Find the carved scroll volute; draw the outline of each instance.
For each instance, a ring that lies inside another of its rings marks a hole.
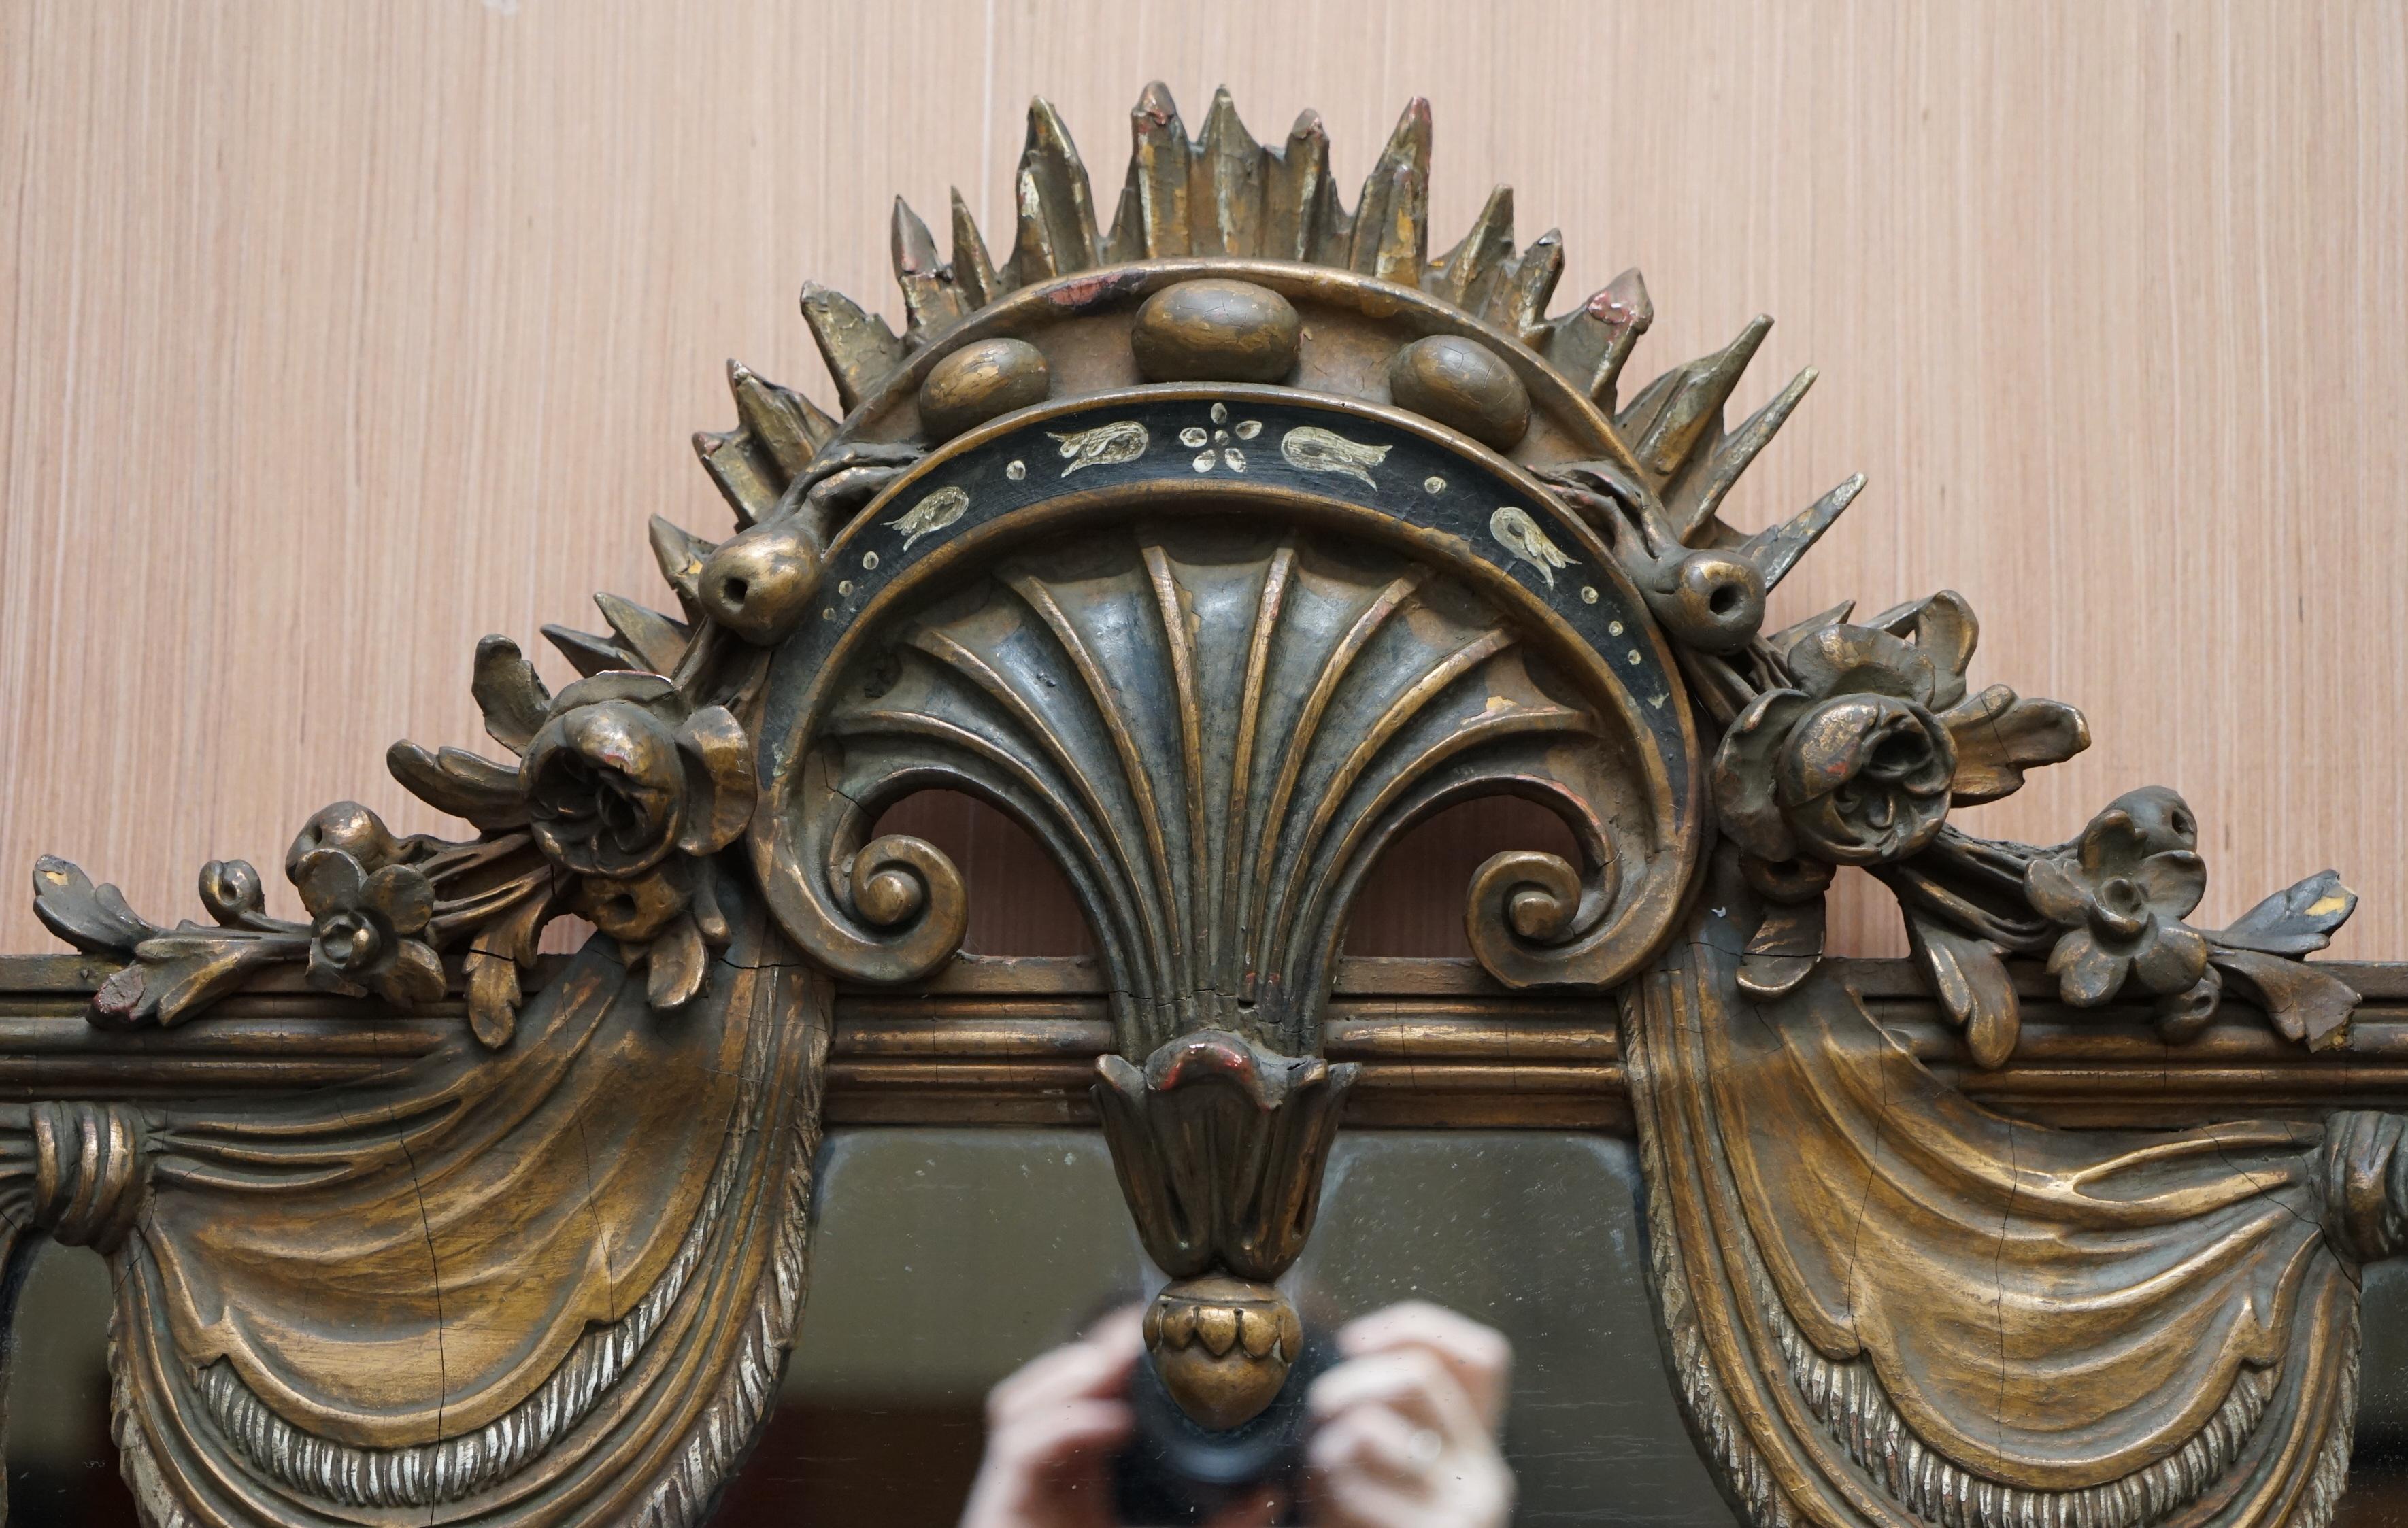
[[[1166,1385],[1211,1428],[1240,1424],[1270,1401],[1297,1356],[1296,1310],[1272,1284],[1300,1250],[1350,1069],[1318,1061],[1322,1007],[1354,892],[1398,833],[1458,799],[1508,792],[1546,805],[1570,827],[1580,863],[1530,854],[1491,868],[1469,903],[1476,947],[1512,981],[1611,980],[1643,956],[1668,925],[1694,863],[1696,779],[1681,684],[1604,552],[1530,485],[1440,435],[1366,409],[1283,390],[1163,388],[1050,410],[935,454],[872,506],[829,552],[839,593],[773,669],[756,860],[779,917],[809,952],[857,979],[908,980],[945,956],[958,933],[958,878],[928,846],[870,835],[887,806],[931,786],[975,793],[1021,821],[1057,860],[1083,905],[1108,970],[1119,1046],[1096,1091],[1134,1216],[1172,1284],[1146,1324]]]
[[[1539,868],[1565,906],[1541,919],[1513,892],[1473,898],[1477,948],[1513,983],[1611,983],[1641,960],[1668,928],[1695,863],[1699,773],[1681,678],[1610,557],[1535,485],[1426,425],[1289,390],[1159,388],[1020,417],[937,452],[871,507],[829,551],[838,592],[781,654],[770,674],[754,858],[777,914],[806,950],[855,980],[910,980],[948,955],[960,929],[956,875],[926,847],[870,838],[885,807],[919,789],[950,788],[982,795],[1025,823],[1070,878],[1112,976],[1125,1053],[1140,1060],[1165,1039],[1205,1026],[1248,1035],[1293,1055],[1314,1050],[1318,1006],[1353,891],[1398,832],[1457,799],[1506,791],[1544,804],[1570,827],[1582,863]]]

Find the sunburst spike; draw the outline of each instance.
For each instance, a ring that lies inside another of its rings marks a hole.
[[[1512,193],[1511,186],[1498,185],[1464,238],[1438,262],[1433,276],[1433,294],[1474,313],[1482,309],[1514,257]]]
[[[1146,259],[1143,201],[1137,165],[1133,158],[1128,168],[1109,233],[1105,236],[1101,260],[1106,265]]]
[[[816,451],[834,436],[838,424],[801,394],[767,380],[732,359],[727,364],[728,385],[738,413],[740,429],[750,433],[754,443],[767,452],[775,472],[788,478],[804,470]]]
[[[1360,273],[1415,286],[1427,261],[1426,201],[1432,123],[1427,99],[1416,96],[1408,104],[1377,163],[1367,179],[1355,215],[1350,266]]]
[[[1735,552],[1756,567],[1768,591],[1777,586],[1805,553],[1837,520],[1866,485],[1865,476],[1858,473],[1827,493],[1807,508],[1788,520],[1749,537]]]
[[[908,334],[921,337],[943,329],[958,320],[965,312],[948,272],[941,266],[930,229],[900,195],[894,202],[890,248],[895,274],[906,302]]]
[[[1613,415],[1619,378],[1632,348],[1652,323],[1654,310],[1640,272],[1635,266],[1623,272],[1572,312],[1549,323],[1545,352],[1552,364],[1583,386],[1605,412]]]
[[[1331,251],[1343,246],[1331,237],[1334,193],[1329,177],[1327,133],[1319,113],[1308,109],[1297,116],[1282,153],[1272,156],[1266,172],[1264,219],[1260,248],[1265,258],[1335,264]]]
[[[980,229],[957,188],[951,188],[953,265],[956,283],[960,287],[967,307],[972,311],[1002,295],[996,271]]]
[[[1166,258],[1192,253],[1190,201],[1192,152],[1185,129],[1168,86],[1157,79],[1147,84],[1131,111],[1132,148],[1129,182],[1136,190],[1140,211],[1135,229],[1141,238],[1142,255],[1132,258]]]
[[[1695,447],[1720,417],[1720,412],[1773,322],[1770,317],[1758,315],[1723,350],[1673,369],[1673,381],[1651,421],[1646,419],[1633,451],[1644,468],[1669,478],[1685,466]]]
[[[1545,309],[1561,277],[1565,262],[1560,230],[1550,230],[1524,250],[1509,279],[1499,283],[1489,304],[1488,317],[1509,328],[1527,344],[1536,338],[1543,324]]]
[[[690,631],[666,616],[611,593],[598,593],[593,598],[624,648],[632,652],[651,671],[666,675],[673,673],[685,649]]]
[[[650,541],[665,578],[677,594],[691,621],[698,610],[698,580],[703,562],[715,549],[714,544],[681,528],[655,514],[649,521]]]
[[[814,283],[806,283],[801,297],[801,310],[835,381],[840,407],[848,415],[904,358],[907,349],[882,316],[870,315],[843,294]]]
[[[606,671],[633,669],[642,666],[638,659],[619,647],[612,639],[555,624],[547,624],[540,628],[542,634],[564,656],[581,677],[590,677]]]
[[[746,447],[748,435],[738,432],[695,432],[691,442],[707,473],[734,510],[739,529],[752,524],[770,514],[782,493],[782,482],[772,482]]]
[[[1197,251],[1243,258],[1254,256],[1261,247],[1266,152],[1244,126],[1226,86],[1217,89],[1196,151],[1191,187]]]
[[[1029,107],[1027,137],[1016,180],[1019,229],[1012,264],[1019,285],[1088,269],[1096,263],[1099,241],[1089,178],[1069,134],[1052,105],[1039,96]]]
[[[1698,537],[1711,526],[1717,510],[1734,484],[1776,435],[1816,380],[1818,373],[1812,366],[1804,370],[1717,447],[1696,491],[1694,503],[1676,516],[1676,527],[1685,544],[1701,545]]]

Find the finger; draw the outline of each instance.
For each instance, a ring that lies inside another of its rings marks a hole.
[[[1425,1349],[1417,1347],[1343,1361],[1318,1378],[1308,1393],[1308,1406],[1315,1420],[1326,1421],[1356,1407],[1385,1407],[1418,1425],[1435,1429],[1448,1444],[1458,1447],[1488,1441],[1490,1429],[1447,1365]]]
[[[1113,1397],[1123,1394],[1140,1346],[1131,1326],[1131,1342],[1122,1345],[1118,1327],[1100,1327],[1094,1337],[1074,1342],[1043,1353],[997,1384],[989,1393],[986,1408],[991,1427],[1004,1425],[1019,1414],[1075,1399]]]
[[[1321,1528],[1437,1528],[1432,1504],[1417,1493],[1401,1491],[1383,1481],[1364,1477],[1315,1477],[1312,1482],[1312,1523]]]
[[[1142,1348],[1142,1306],[1132,1304],[1117,1307],[1099,1318],[1082,1336],[1081,1341],[1106,1352],[1126,1352],[1132,1359]]]
[[[1359,1476],[1384,1479],[1403,1490],[1423,1486],[1430,1464],[1428,1441],[1438,1435],[1383,1407],[1364,1407],[1348,1411],[1313,1434],[1307,1446],[1307,1464],[1333,1480]]]
[[[1351,1358],[1412,1348],[1423,1349],[1447,1366],[1492,1430],[1501,1425],[1508,1393],[1512,1354],[1511,1342],[1498,1331],[1436,1304],[1419,1300],[1403,1302],[1351,1322],[1339,1332],[1336,1341],[1341,1352]]]
[[[1203,1528],[1272,1528],[1287,1505],[1286,1496],[1278,1490],[1266,1487],[1232,1505],[1208,1521]]]
[[[991,1434],[987,1447],[992,1461],[1024,1474],[1039,1474],[1076,1464],[1124,1443],[1133,1430],[1133,1411],[1125,1402],[1082,1399],[1025,1415]]]

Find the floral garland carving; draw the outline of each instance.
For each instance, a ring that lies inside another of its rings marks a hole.
[[[399,741],[387,753],[391,774],[415,796],[479,830],[472,839],[394,835],[375,810],[347,800],[312,814],[288,850],[283,867],[308,916],[301,921],[268,915],[261,873],[247,861],[210,861],[199,874],[199,897],[214,922],[153,923],[71,863],[45,855],[34,869],[35,912],[52,932],[80,950],[124,961],[93,996],[89,1016],[101,1026],[172,1025],[197,1016],[272,965],[301,964],[312,988],[406,1009],[464,992],[473,1032],[489,1048],[509,1043],[546,924],[566,914],[583,918],[614,942],[629,969],[644,968],[650,1005],[673,1012],[705,990],[712,950],[730,940],[723,854],[748,828],[758,792],[752,733],[768,653],[799,621],[820,583],[823,550],[840,525],[921,454],[921,448],[838,442],[834,423],[801,396],[730,364],[738,429],[695,436],[696,453],[737,513],[738,532],[717,545],[654,517],[650,540],[683,620],[609,593],[596,595],[609,635],[548,625],[543,632],[583,677],[553,695],[513,640],[489,635],[478,645],[470,685],[490,735],[510,759]]]
[[[2070,842],[2047,848],[1975,838],[1947,822],[1949,808],[1998,800],[2021,787],[2027,770],[2071,758],[2090,743],[2082,713],[2057,701],[2023,698],[2000,684],[1973,693],[1965,679],[1979,627],[1963,597],[1945,592],[1852,625],[1842,606],[1714,664],[1705,676],[1735,709],[1713,765],[1718,824],[1745,854],[1744,870],[1770,907],[1742,963],[1740,986],[1759,1000],[1781,996],[1803,982],[1823,952],[1823,894],[1838,866],[1861,866],[1884,881],[1899,900],[1914,952],[1947,1015],[1965,1031],[1976,1064],[1996,1069],[2014,1053],[2021,1005],[2002,962],[2009,954],[2043,957],[2064,1004],[2086,1010],[2143,997],[2170,1043],[2195,1037],[2219,1009],[2228,979],[2264,1009],[2278,1031],[2316,1050],[2340,1045],[2358,997],[2348,985],[2303,963],[2353,912],[2358,899],[2328,870],[2265,899],[2226,930],[2200,930],[2186,922],[2207,885],[2195,813],[2173,790],[2150,786],[2119,796]]]

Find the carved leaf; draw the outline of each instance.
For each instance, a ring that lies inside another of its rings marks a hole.
[[[307,950],[306,939],[239,935],[166,935],[144,942],[136,951],[136,963],[115,974],[92,1002],[96,1020],[128,1025],[153,1021],[168,1027],[237,989],[255,969],[298,959]]]
[[[492,737],[515,753],[522,753],[543,723],[551,699],[550,693],[513,640],[498,635],[489,635],[479,641],[470,688]]]
[[[508,1044],[513,1035],[516,1017],[523,1000],[520,971],[534,968],[540,932],[552,914],[553,903],[550,894],[523,894],[523,899],[509,907],[479,931],[463,960],[466,1001],[472,1031],[482,1045],[494,1050]]]
[[[652,944],[649,956],[647,996],[652,1008],[666,1012],[681,1008],[699,994],[704,986],[710,959],[707,947],[692,915],[681,914]]]
[[[2214,949],[2210,961],[2259,1000],[2278,1032],[2316,1050],[2334,1049],[2344,1043],[2360,995],[2348,983],[2313,965],[2278,956],[2250,950]]]
[[[517,771],[449,746],[432,754],[417,744],[405,741],[394,744],[386,753],[389,770],[407,790],[438,809],[467,820],[481,829],[496,830],[525,825],[528,816]]]
[[[89,877],[71,862],[47,854],[39,858],[34,870],[35,913],[41,922],[60,938],[84,951],[127,956],[143,941],[163,932],[133,911],[114,884],[93,885]]]
[[[2342,883],[2336,871],[2327,869],[2261,901],[2226,929],[2207,933],[2214,945],[2279,955],[2301,956],[2325,948],[2334,934],[2354,912],[2359,898]]]
[[[1767,1000],[1787,994],[1810,977],[1819,962],[1824,948],[1826,918],[1824,898],[1817,896],[1802,902],[1770,907],[1747,946],[1736,980],[1741,989],[1755,998]]]
[[[2020,700],[2010,687],[1995,685],[1945,711],[1940,719],[1948,729],[1958,756],[1952,789],[1952,802],[1962,807],[1998,800],[2021,788],[2026,769],[2064,761],[2087,749],[2090,741],[2086,720],[2077,708],[2053,700]]]
[[[1975,1064],[1986,1070],[2003,1066],[2012,1056],[2020,1034],[2019,1001],[2002,961],[2003,950],[1988,940],[1967,936],[1932,921],[1908,914],[1906,918],[1912,948],[1923,965],[1946,1013],[1964,1032]]]

